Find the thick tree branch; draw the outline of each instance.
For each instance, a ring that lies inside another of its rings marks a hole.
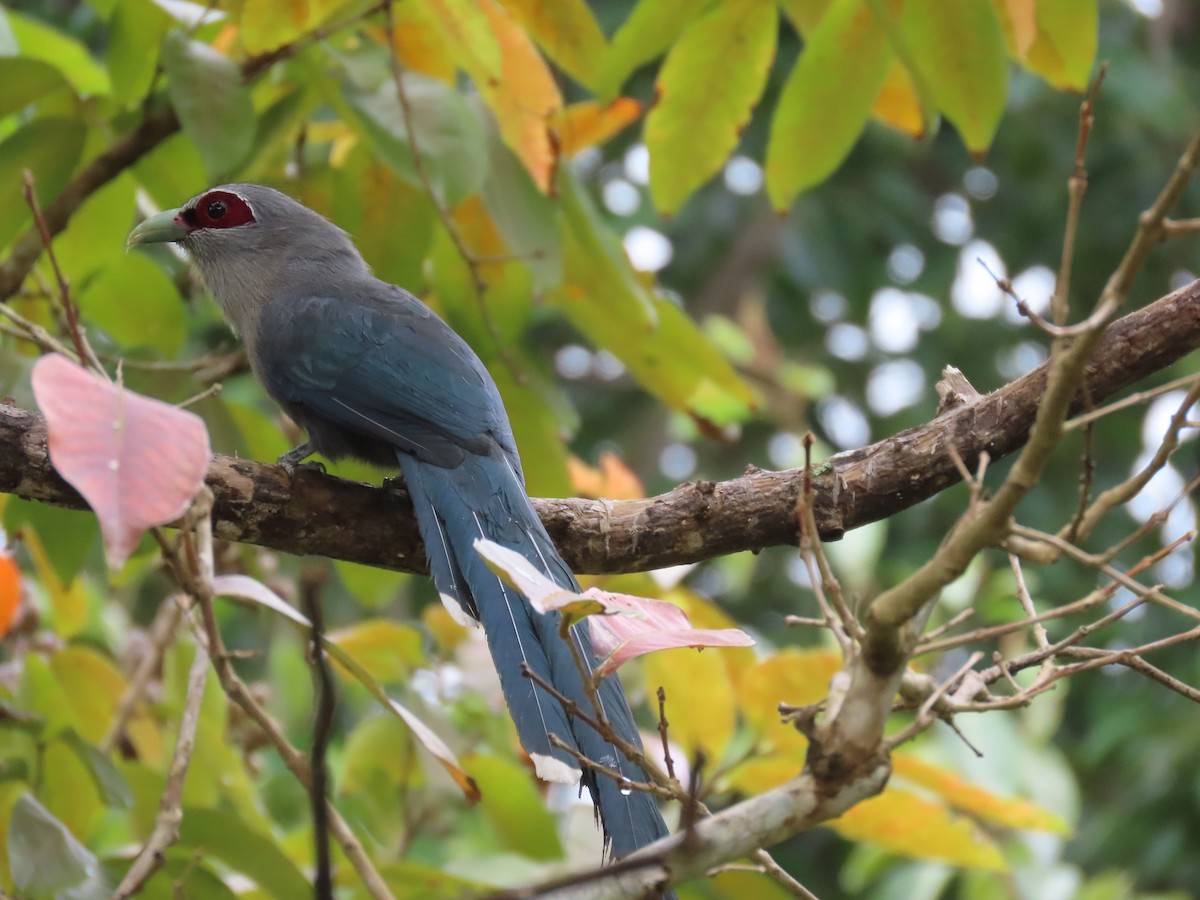
[[[581,574],[638,571],[797,542],[795,506],[803,471],[773,472],[754,469],[727,482],[692,482],[650,499],[618,502],[565,499],[536,500],[536,507],[569,564]],[[407,496],[401,488],[383,489],[300,470],[293,480],[275,466],[217,455],[207,477],[216,497],[214,525],[219,539],[258,544],[296,554],[315,554],[398,570],[424,572],[424,556]],[[1022,447],[1046,384],[1045,365],[1009,385],[873,445],[832,457],[820,466],[815,481],[815,519],[824,539],[836,539],[846,531],[895,514],[961,480],[951,447],[971,469],[984,450],[995,460]],[[1200,284],[1199,280],[1111,324],[1088,366],[1086,384],[1095,403],[1172,364],[1200,345]],[[76,509],[85,508],[81,499],[53,470],[47,458],[44,423],[36,413],[0,404],[0,491]]]

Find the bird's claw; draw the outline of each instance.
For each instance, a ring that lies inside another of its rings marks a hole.
[[[294,476],[297,471],[314,471],[320,474],[326,474],[327,470],[322,462],[314,460],[306,461],[316,450],[307,442],[292,449],[278,458],[277,464],[285,470],[289,476]]]

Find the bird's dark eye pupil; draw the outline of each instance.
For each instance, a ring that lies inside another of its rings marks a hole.
[[[221,201],[212,201],[207,205],[206,210],[208,217],[212,220],[218,220],[226,214],[227,208],[225,203]]]

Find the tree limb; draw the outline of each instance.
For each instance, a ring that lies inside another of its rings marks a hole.
[[[576,498],[535,500],[536,508],[567,562],[580,574],[639,571],[797,542],[796,500],[803,481],[803,470],[772,472],[750,467],[745,475],[725,482],[689,482],[656,497],[632,501],[595,501]],[[424,556],[406,492],[396,487],[384,489],[301,470],[291,480],[280,467],[218,455],[209,467],[208,482],[216,496],[214,524],[219,539],[257,544],[298,555],[313,554],[402,571],[425,572]],[[819,467],[814,481],[816,523],[824,540],[837,539],[846,531],[895,514],[961,480],[951,447],[971,469],[983,450],[996,460],[1023,446],[1045,386],[1046,365],[999,389],[873,445],[833,456]],[[1086,386],[1096,403],[1173,363],[1200,345],[1200,284],[1199,280],[1114,322],[1106,331],[1087,369]],[[0,404],[0,492],[82,510],[86,505],[49,465],[44,424],[38,413]]]

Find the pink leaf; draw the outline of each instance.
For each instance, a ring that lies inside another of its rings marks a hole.
[[[569,623],[589,616],[590,631],[596,654],[606,657],[595,671],[597,679],[612,674],[625,662],[640,655],[662,649],[747,646],[755,643],[751,637],[739,629],[693,629],[683,611],[669,602],[607,592],[594,587],[578,594],[557,585],[519,553],[488,540],[481,539],[474,542],[475,549],[500,578],[524,595],[538,612],[559,611]]]
[[[607,615],[591,617],[588,621],[595,651],[606,658],[595,671],[596,678],[609,676],[628,660],[654,651],[689,647],[694,648],[751,646],[755,641],[741,629],[696,629],[691,627],[686,615],[681,609],[666,601],[605,592],[593,588],[583,593],[585,597],[598,600],[605,605]]]
[[[109,567],[117,569],[126,561],[147,528],[178,520],[202,486],[211,455],[206,427],[198,416],[157,400],[143,397],[83,369],[60,354],[40,357],[33,369],[32,382],[35,397],[47,420],[50,460],[61,476],[83,496],[100,520]]]

